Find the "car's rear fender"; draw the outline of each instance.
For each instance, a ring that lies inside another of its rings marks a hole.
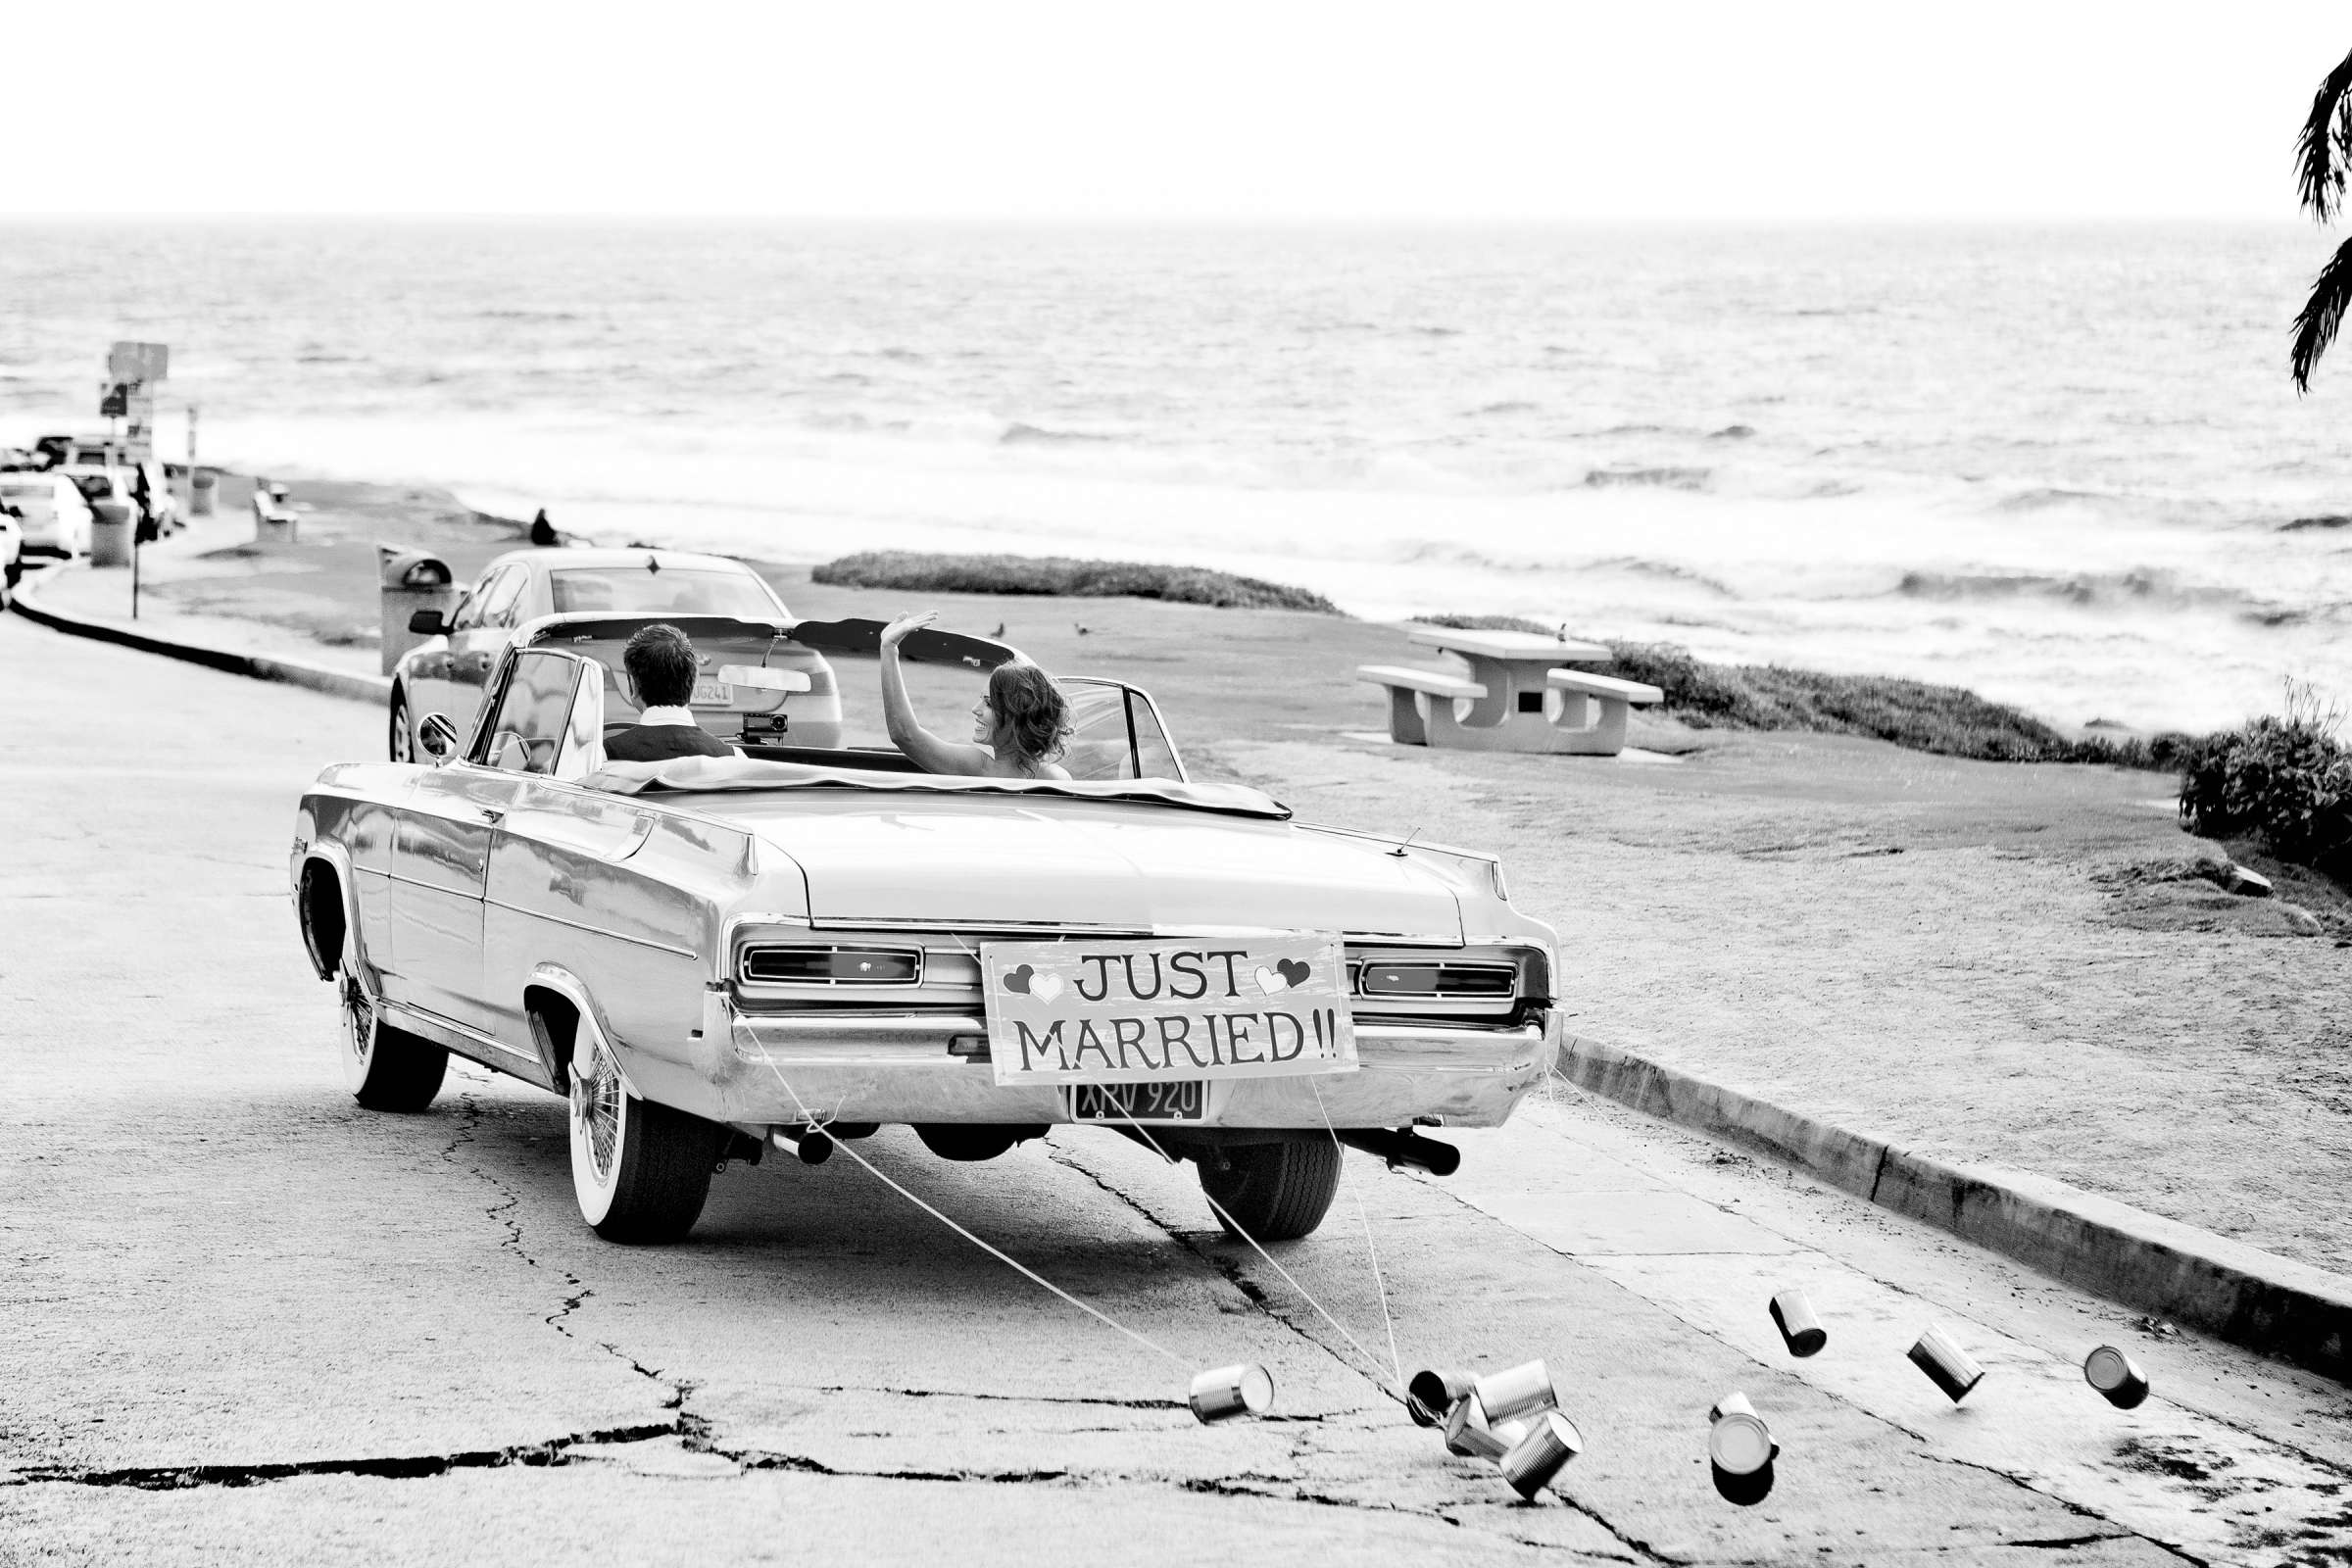
[[[564,966],[542,962],[532,969],[524,990],[523,1006],[533,1045],[553,1086],[561,1092],[567,1088],[580,1019],[589,1019],[611,1048],[624,1087],[634,1096],[639,1093],[624,1060],[627,1054],[620,1045],[610,1022],[585,984]]]

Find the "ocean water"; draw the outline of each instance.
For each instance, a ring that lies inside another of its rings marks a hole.
[[[2061,721],[2203,728],[2276,707],[2287,675],[2352,698],[2352,382],[2329,373],[2301,401],[2284,376],[2287,324],[2330,236],[2292,226],[1411,229],[1074,229],[892,225],[224,220],[0,224],[0,442],[90,425],[106,344],[124,336],[172,343],[164,446],[176,458],[184,401],[200,405],[203,459],[273,472],[446,484],[473,503],[615,542],[643,538],[802,561],[889,546],[1195,562],[1313,587],[1368,616],[1458,611],[1521,613],[1585,634],[1677,641],[1707,657],[1902,674],[1968,685]]]

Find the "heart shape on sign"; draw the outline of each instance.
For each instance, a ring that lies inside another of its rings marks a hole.
[[[1271,968],[1261,965],[1254,970],[1254,978],[1262,993],[1269,995],[1288,988],[1290,982]]]
[[[1032,965],[1023,964],[1002,975],[1002,983],[1007,992],[1018,994],[1028,994],[1031,990],[1031,982],[1035,972]]]
[[[1311,977],[1311,966],[1303,960],[1294,959],[1283,959],[1276,964],[1276,969],[1292,988],[1302,985]]]
[[[1035,975],[1029,986],[1030,993],[1040,1001],[1050,1004],[1063,991],[1064,985],[1063,978],[1049,972]]]

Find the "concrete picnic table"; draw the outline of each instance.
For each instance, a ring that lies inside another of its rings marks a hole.
[[[1451,654],[1469,665],[1466,678],[1446,669],[1362,665],[1359,678],[1386,687],[1391,697],[1391,736],[1396,742],[1445,748],[1538,753],[1613,755],[1623,749],[1627,707],[1662,700],[1656,688],[1560,667],[1572,663],[1608,663],[1614,655],[1605,645],[1520,631],[1460,629],[1416,625],[1407,630],[1410,643]],[[1558,691],[1554,711],[1547,712],[1547,692]]]

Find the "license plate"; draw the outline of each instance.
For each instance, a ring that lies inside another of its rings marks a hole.
[[[1077,1084],[1065,1088],[1072,1121],[1200,1121],[1204,1115],[1205,1084],[1199,1080],[1111,1084]]]
[[[732,705],[732,688],[714,678],[697,678],[690,704],[696,707],[727,707]]]

